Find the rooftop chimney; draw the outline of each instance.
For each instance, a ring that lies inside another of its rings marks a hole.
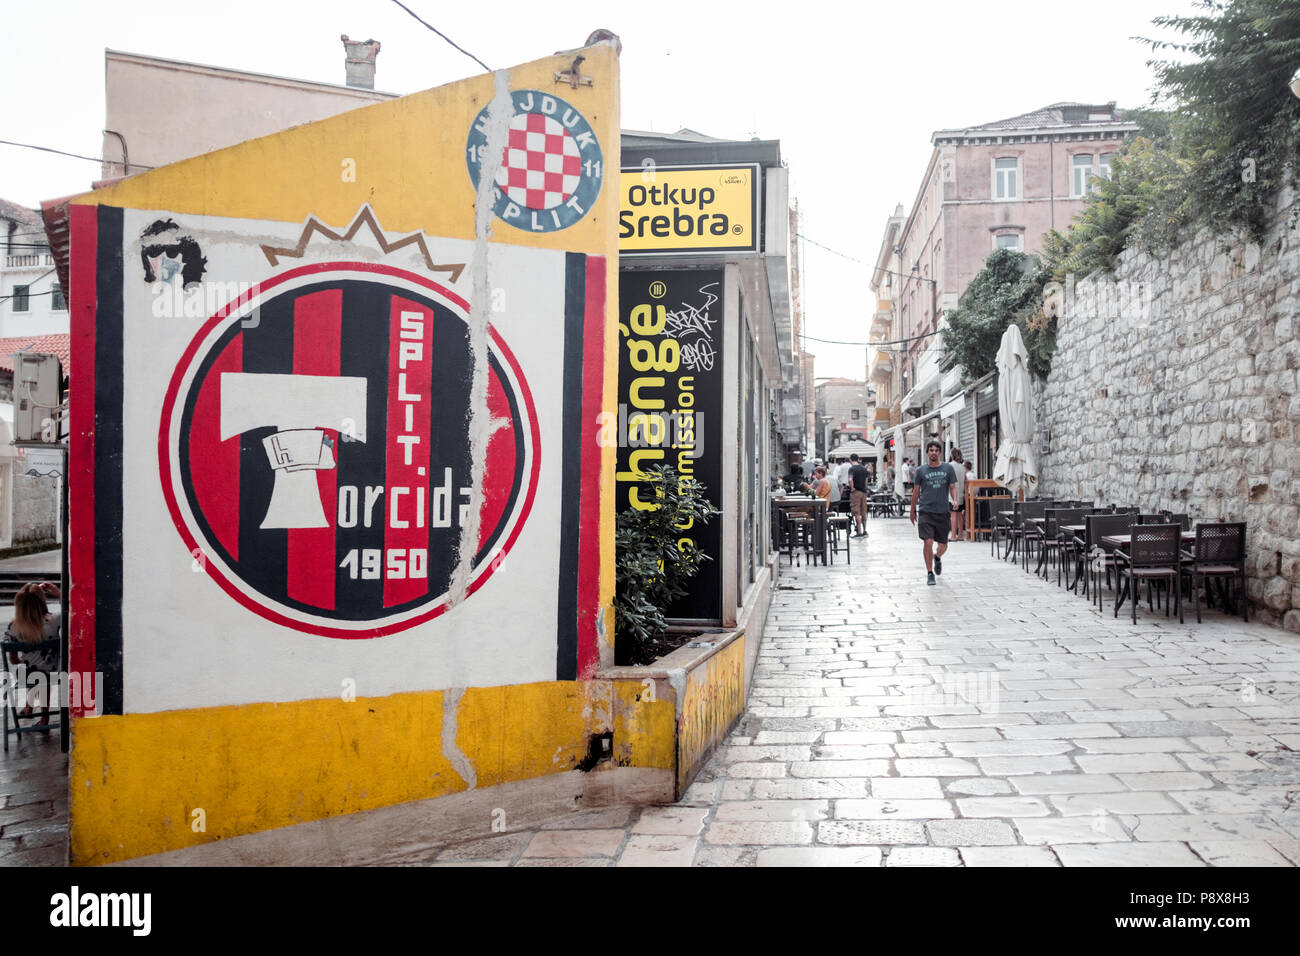
[[[346,34],[341,36],[346,51],[346,83],[349,87],[374,90],[375,61],[381,47],[380,42],[370,39],[363,42],[350,40]]]

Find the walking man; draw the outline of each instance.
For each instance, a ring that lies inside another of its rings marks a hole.
[[[852,514],[854,518],[856,530],[854,537],[863,538],[868,536],[865,528],[869,488],[869,470],[861,463],[857,454],[851,454],[850,459],[849,477],[852,490],[850,502]]]
[[[942,446],[938,440],[932,440],[926,446],[927,462],[916,467],[911,503],[910,521],[918,527],[919,537],[924,541],[923,554],[927,572],[927,585],[936,585],[936,575],[942,573],[942,556],[947,549],[951,508],[956,502],[957,479],[952,466],[941,461]],[[921,517],[918,522],[918,503]]]

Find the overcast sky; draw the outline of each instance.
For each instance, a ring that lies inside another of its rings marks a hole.
[[[1192,0],[1094,0],[1090,2],[949,0],[870,2],[719,3],[712,0],[590,4],[525,3],[514,0],[454,5],[430,0],[403,2],[494,70],[578,46],[598,26],[622,37],[622,127],[670,132],[685,127],[718,137],[780,139],[807,238],[864,262],[874,261],[886,220],[898,202],[909,208],[929,158],[933,130],[980,124],[1065,100],[1136,106],[1149,101],[1151,51],[1134,36],[1170,36],[1151,25],[1153,16],[1190,13]],[[31,0],[5,4],[6,55],[0,60],[0,138],[98,156],[104,117],[104,52],[106,48],[318,81],[344,83],[344,54],[339,35],[381,40],[376,86],[402,94],[451,82],[482,69],[388,0],[223,0],[215,4]],[[807,335],[821,339],[864,340],[873,305],[866,266],[804,243]],[[99,173],[96,164],[0,144],[0,197],[26,205],[84,190]],[[866,349],[809,342],[819,376],[863,377]]]

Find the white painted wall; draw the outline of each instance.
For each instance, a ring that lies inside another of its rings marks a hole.
[[[559,515],[562,496],[573,490],[561,488],[563,253],[493,244],[489,254],[490,287],[503,289],[507,309],[492,316],[493,324],[520,363],[532,393],[540,426],[541,468],[533,510],[506,561],[478,592],[442,616],[398,634],[375,639],[341,640],[300,632],[270,622],[232,600],[208,574],[199,571],[169,514],[162,492],[157,451],[163,396],[178,360],[202,323],[196,318],[158,318],[152,313],[153,295],[138,270],[128,270],[125,285],[125,357],[124,500],[124,706],[127,713],[336,696],[346,678],[355,680],[358,697],[462,686],[489,686],[555,679]],[[256,283],[285,268],[313,261],[380,261],[426,275],[420,254],[409,248],[385,257],[372,243],[314,243],[303,260],[271,268],[257,246],[263,242],[293,246],[301,232],[301,225],[191,216],[164,212],[127,211],[124,235],[135,238],[154,219],[171,217],[199,242],[208,261],[207,281]],[[429,238],[430,253],[440,262],[470,262],[473,242]],[[475,276],[468,267],[451,288],[467,298]],[[139,241],[128,238],[124,252],[127,262],[139,262]]]

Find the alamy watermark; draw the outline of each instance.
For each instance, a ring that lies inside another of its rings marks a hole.
[[[946,673],[934,684],[910,686],[903,696],[903,704],[928,710],[961,705],[973,705],[979,707],[983,713],[998,713],[1000,706],[1000,675],[993,671]]]
[[[0,675],[0,705],[21,708],[29,706],[38,707],[69,707],[90,716],[99,716],[102,712],[104,677],[103,672],[48,672],[29,669],[21,662],[9,672]]]

